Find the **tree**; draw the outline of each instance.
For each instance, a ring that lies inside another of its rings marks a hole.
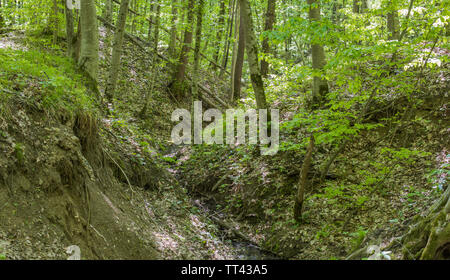
[[[114,40],[113,47],[111,63],[109,74],[105,91],[105,95],[108,101],[112,102],[115,90],[117,78],[120,66],[120,60],[122,51],[123,39],[125,30],[125,26],[128,10],[129,0],[121,0],[120,8],[114,36]]]
[[[224,32],[224,26],[225,20],[224,22],[225,16],[225,1],[227,0],[222,0],[220,3],[220,9],[218,23],[218,31],[216,34],[216,39],[214,43],[215,52],[213,60],[216,65],[218,65],[219,55],[220,45],[221,39],[222,41],[222,36]]]
[[[161,5],[158,3],[154,4],[156,5],[155,18],[154,16],[155,21],[154,23],[155,27],[154,34],[154,46],[155,52],[157,52],[159,43],[159,35],[160,19],[160,15]]]
[[[193,18],[193,12],[195,0],[189,0],[187,10],[187,23],[185,27],[184,39],[179,59],[178,66],[174,75],[173,81],[171,87],[173,93],[177,96],[181,96],[184,90],[185,74],[186,69],[188,62],[189,57],[189,53],[191,46],[193,36],[192,29],[194,16]]]
[[[387,27],[389,34],[388,39],[391,40],[398,40],[400,36],[399,27],[399,23],[398,12],[395,6],[395,0],[390,0],[388,3],[387,25]]]
[[[236,0],[232,0],[231,2],[230,0],[230,8],[229,6],[230,13],[228,21],[228,26],[227,31],[228,29],[228,34],[225,38],[225,46],[222,59],[222,66],[219,77],[222,77],[227,67],[228,60],[232,34],[234,21]]]
[[[170,58],[174,58],[176,53],[175,49],[177,36],[177,25],[176,25],[178,17],[178,13],[177,4],[178,6],[177,0],[172,0],[172,8],[171,6],[172,12],[172,16],[171,20],[172,24],[171,23],[170,33],[169,50],[168,50]]]
[[[80,53],[78,61],[78,64],[80,68],[84,69],[94,82],[97,82],[98,76],[98,65],[99,55],[98,53],[99,47],[98,28],[96,11],[95,2],[94,0],[81,0],[80,5],[80,28],[81,32],[80,34],[81,38],[80,45]]]
[[[276,20],[276,16],[275,12],[276,6],[276,0],[267,0],[267,8],[265,20],[265,26],[264,31],[266,32],[271,31]],[[267,36],[263,39],[262,46],[262,51],[265,55],[270,53],[270,47]],[[261,62],[261,73],[263,76],[267,76],[268,72],[268,63],[264,58]]]
[[[198,0],[197,9],[197,20],[196,35],[195,39],[194,56],[194,69],[193,78],[194,76],[193,83],[193,101],[197,101],[196,100],[198,96],[198,88],[197,84],[199,79],[199,74],[200,52],[201,43],[202,31],[202,26],[203,12],[204,0]]]
[[[314,72],[313,83],[313,88],[312,92],[313,98],[313,107],[321,107],[326,100],[326,96],[328,92],[328,84],[326,80],[322,76],[320,73],[323,69],[326,63],[325,58],[325,54],[323,46],[317,42],[318,40],[314,37],[311,44],[312,58],[312,67]],[[318,0],[307,0],[309,7],[309,18],[311,23],[315,23],[319,22],[321,18],[320,13],[320,6]]]
[[[66,28],[66,33],[67,51],[67,55],[70,57],[75,58],[75,54],[74,37],[74,29],[73,14],[72,9],[69,9],[68,5],[67,7],[67,2],[66,0],[62,0],[63,4],[65,8]]]
[[[53,44],[56,44],[57,42],[59,29],[58,4],[57,0],[53,0],[53,12],[52,16],[53,34]]]
[[[241,83],[243,67],[245,50],[245,27],[244,23],[243,14],[238,4],[238,12],[239,16],[237,16],[236,23],[236,36],[237,40],[235,41],[234,58],[232,68],[231,79],[231,99],[233,102],[237,101],[240,97],[241,87]]]
[[[241,11],[243,16],[243,23],[245,27],[245,42],[247,57],[248,62],[250,70],[250,76],[255,96],[257,107],[259,109],[267,109],[267,104],[261,72],[260,67],[258,61],[258,44],[255,33],[254,28],[251,12],[251,8],[248,0],[239,0],[240,6]]]

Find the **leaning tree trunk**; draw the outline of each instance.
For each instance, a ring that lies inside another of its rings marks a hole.
[[[403,255],[405,259],[420,259],[424,260],[437,259],[450,259],[450,187],[448,187],[441,197],[429,210],[425,215],[417,218],[417,222],[402,239],[403,251]]]
[[[86,73],[90,76],[92,80],[96,83],[98,78],[99,44],[98,30],[95,0],[81,0],[80,11],[80,22],[81,36],[80,55],[78,60],[78,64],[80,68],[84,69]]]
[[[129,0],[122,0],[121,2],[120,9],[117,22],[115,31],[113,47],[111,63],[108,80],[107,81],[107,85],[105,89],[105,95],[107,99],[110,103],[112,102],[115,90],[117,78],[119,70],[121,54],[122,52],[123,38],[124,36],[126,19],[128,10]]]
[[[267,109],[267,104],[262,77],[258,61],[258,44],[255,33],[251,14],[251,10],[250,5],[248,0],[239,0],[240,6],[240,10],[243,16],[243,23],[245,27],[246,44],[245,42],[246,48],[247,58],[250,70],[250,76],[253,88],[255,95],[257,107],[259,109]]]

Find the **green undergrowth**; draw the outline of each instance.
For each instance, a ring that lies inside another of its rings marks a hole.
[[[76,66],[73,61],[57,51],[49,49],[32,48],[33,46],[26,47],[29,49],[0,49],[0,105],[0,113],[4,116],[8,114],[8,102],[13,102],[16,104],[21,104],[30,108],[45,112],[50,116],[56,116],[62,114],[68,114],[73,115],[79,112],[88,112],[94,115],[98,114],[95,97],[86,86],[88,81],[81,72],[77,70]]]

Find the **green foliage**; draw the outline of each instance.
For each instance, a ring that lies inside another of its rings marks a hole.
[[[352,251],[358,249],[361,245],[365,238],[368,231],[369,230],[365,230],[363,227],[359,227],[358,230],[350,234],[351,237],[353,237],[352,244]]]
[[[25,159],[25,149],[23,144],[19,143],[15,143],[14,148],[16,158],[19,164],[23,164],[23,163]]]
[[[23,50],[3,49],[0,49],[0,86],[9,90],[8,93],[1,91],[2,98],[5,102],[11,98],[19,99],[33,108],[47,111],[50,115],[55,114],[63,110],[67,112],[89,111],[95,113],[96,109],[95,100],[85,87],[85,81],[82,75],[78,73],[75,66],[71,60],[65,57],[43,52],[39,50]],[[16,92],[14,95],[9,92]]]

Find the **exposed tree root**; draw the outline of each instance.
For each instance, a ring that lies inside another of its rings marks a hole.
[[[422,217],[418,217],[418,221],[401,240],[403,245],[403,254],[405,259],[420,259],[424,260],[435,259],[450,259],[450,187],[448,187],[441,197],[430,209],[426,215]]]

